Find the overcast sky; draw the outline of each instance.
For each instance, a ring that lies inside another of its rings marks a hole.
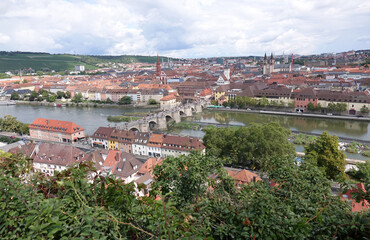
[[[305,54],[365,49],[370,49],[370,0],[195,0],[0,0],[0,51],[33,51],[55,53],[98,54],[109,54],[113,55],[130,54],[153,55],[157,52],[161,55],[190,58],[195,57],[230,56],[262,55],[266,52],[278,54],[286,53]]]

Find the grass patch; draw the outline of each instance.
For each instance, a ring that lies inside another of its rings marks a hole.
[[[180,122],[178,123],[172,122],[171,125],[172,128],[183,129],[199,130],[202,127],[198,124],[189,122]]]
[[[293,138],[293,143],[297,145],[306,145],[316,140],[317,136],[315,136],[303,134],[299,133],[301,134],[294,135]]]
[[[345,151],[349,153],[358,154],[359,152],[359,146],[360,144],[356,142],[352,142],[348,145],[347,146]]]
[[[108,116],[107,119],[109,122],[130,122],[132,118],[132,121],[134,121],[142,118],[136,117],[120,116]]]
[[[370,150],[365,151],[361,152],[362,155],[366,157],[370,157]]]
[[[12,138],[3,136],[1,137],[0,138],[0,142],[3,142],[9,144],[20,141],[20,139],[18,138]]]

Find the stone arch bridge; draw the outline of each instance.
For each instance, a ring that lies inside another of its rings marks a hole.
[[[151,130],[167,130],[167,123],[171,121],[175,121],[177,123],[181,122],[181,117],[188,117],[193,115],[193,113],[197,113],[202,112],[203,109],[207,104],[206,100],[201,102],[190,103],[182,105],[169,109],[165,109],[158,113],[150,115],[141,119],[127,123],[119,125],[118,128],[120,129],[137,131],[142,132],[148,132]]]

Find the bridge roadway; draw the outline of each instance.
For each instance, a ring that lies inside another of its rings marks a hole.
[[[140,131],[141,132],[147,132],[151,130],[167,130],[167,123],[170,121],[174,121],[177,123],[181,122],[181,117],[189,117],[193,115],[193,113],[197,113],[202,112],[203,108],[208,104],[206,101],[199,101],[199,102],[184,104],[186,105],[180,105],[175,107],[164,109],[158,113],[149,115],[138,120],[122,124],[118,126],[119,129]]]

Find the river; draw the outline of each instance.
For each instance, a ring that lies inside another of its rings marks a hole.
[[[270,115],[254,113],[240,112],[229,112],[213,110],[207,110],[202,113],[194,115],[192,118],[188,118],[185,120],[215,123],[245,125],[264,122],[277,121],[283,126],[292,130],[314,133],[320,133],[326,131],[337,136],[370,141],[370,137],[369,122],[352,120],[327,119],[315,118],[308,118],[297,116],[290,116]],[[15,116],[20,122],[30,123],[39,117],[43,118],[56,119],[74,122],[84,128],[87,134],[90,135],[100,126],[115,126],[116,124],[107,121],[107,116],[112,115],[121,115],[125,113],[140,112],[146,112],[155,111],[151,109],[119,108],[105,107],[90,108],[84,107],[55,107],[27,105],[13,105],[9,106],[0,106],[0,117],[7,115]],[[204,135],[203,131],[197,130],[182,130],[174,129],[170,133],[200,137]],[[361,159],[370,159],[358,154],[346,154],[348,158]],[[297,145],[297,150],[303,149]]]

